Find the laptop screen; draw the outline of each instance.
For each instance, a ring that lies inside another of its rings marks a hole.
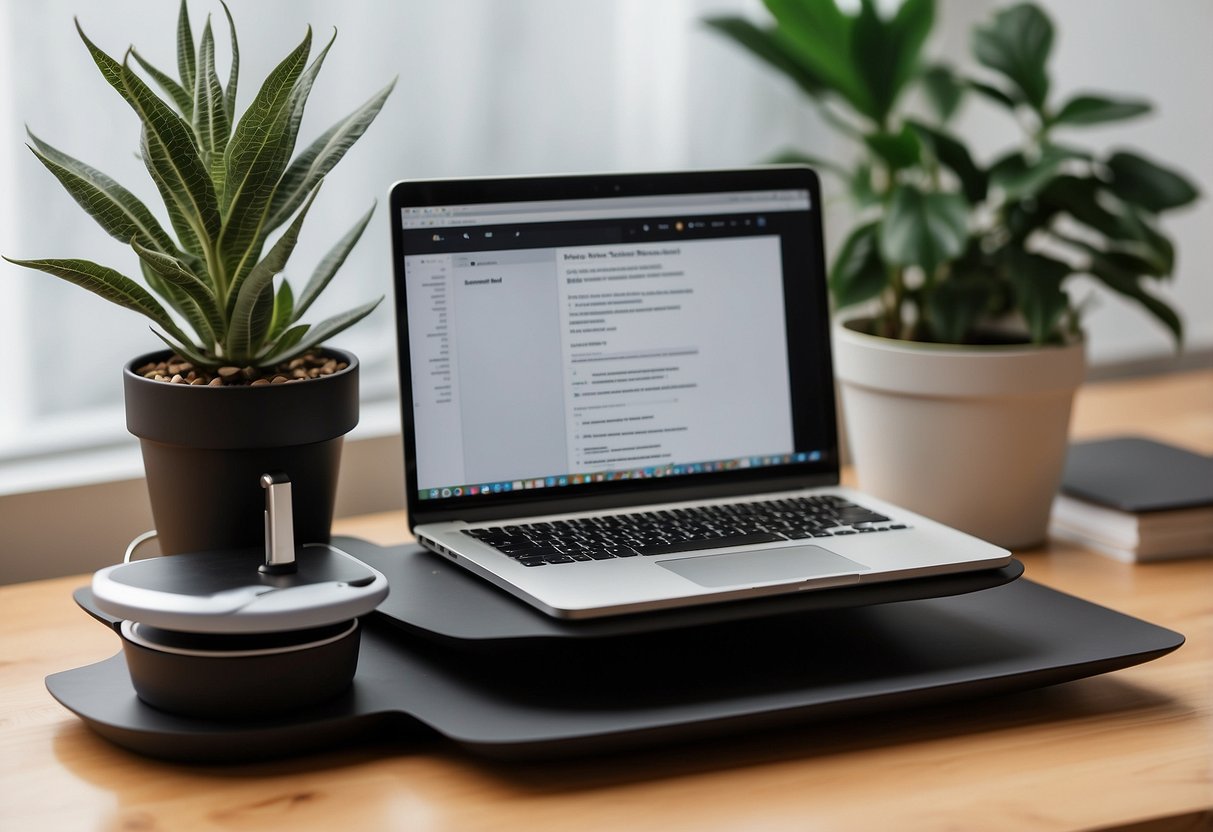
[[[409,462],[409,502],[424,508],[454,508],[640,489],[653,479],[692,483],[834,466],[833,399],[812,383],[824,321],[820,245],[815,186],[801,169],[760,182],[720,179],[722,189],[657,192],[625,177],[599,177],[600,188],[588,189],[589,177],[567,180],[567,187],[512,192],[497,179],[481,194],[469,183],[443,201],[443,182],[431,183],[432,194],[412,182],[419,198],[393,198],[402,383]]]

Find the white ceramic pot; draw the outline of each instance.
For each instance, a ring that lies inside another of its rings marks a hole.
[[[835,365],[852,454],[862,490],[1007,548],[1026,548],[1044,542],[1051,504],[1063,470],[1073,395],[1085,375],[1084,344],[1055,347],[1011,346],[970,347],[909,342],[866,335],[842,324],[834,328]]]

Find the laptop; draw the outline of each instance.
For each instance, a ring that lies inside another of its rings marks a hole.
[[[996,567],[1009,563],[1009,552],[888,503],[841,486],[819,184],[809,167],[784,166],[742,170],[403,181],[392,186],[390,200],[407,502],[410,528],[423,546],[553,617],[584,619]]]

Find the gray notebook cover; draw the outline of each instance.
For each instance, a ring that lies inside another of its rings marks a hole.
[[[1141,437],[1119,437],[1070,444],[1061,487],[1064,494],[1133,513],[1192,508],[1213,505],[1213,458],[1185,449]]]

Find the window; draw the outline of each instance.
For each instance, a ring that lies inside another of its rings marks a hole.
[[[390,297],[371,317],[337,339],[358,354],[364,366],[364,401],[394,401],[395,378],[386,192],[393,180],[412,177],[741,165],[772,153],[803,132],[804,108],[793,105],[797,94],[698,22],[706,13],[757,11],[759,4],[685,0],[570,3],[558,0],[330,3],[266,0],[231,4],[242,46],[238,112],[247,105],[260,81],[312,23],[317,44],[339,32],[309,103],[300,138],[305,143],[397,75],[400,82],[378,119],[331,176],[310,215],[286,273],[306,276],[314,263],[376,197],[381,203],[371,226],[309,318],[316,320],[381,294]],[[110,174],[160,214],[155,189],[137,156],[138,121],[97,72],[73,28],[73,15],[98,46],[117,56],[132,42],[154,65],[172,69],[177,7],[161,0],[131,0],[99,7],[70,0],[50,0],[36,4],[5,4],[0,13],[0,116],[5,141],[0,147],[0,174],[8,185],[0,194],[0,252],[15,257],[86,257],[135,276],[138,262],[128,249],[102,232],[22,145],[22,123],[54,146]],[[67,450],[131,444],[122,415],[120,368],[128,359],[161,346],[141,318],[56,279],[0,262],[0,348],[7,364],[0,401],[0,461],[28,459]],[[193,0],[189,8],[196,38],[209,14],[215,28],[220,76],[225,77],[228,55],[226,24],[218,2]]]

